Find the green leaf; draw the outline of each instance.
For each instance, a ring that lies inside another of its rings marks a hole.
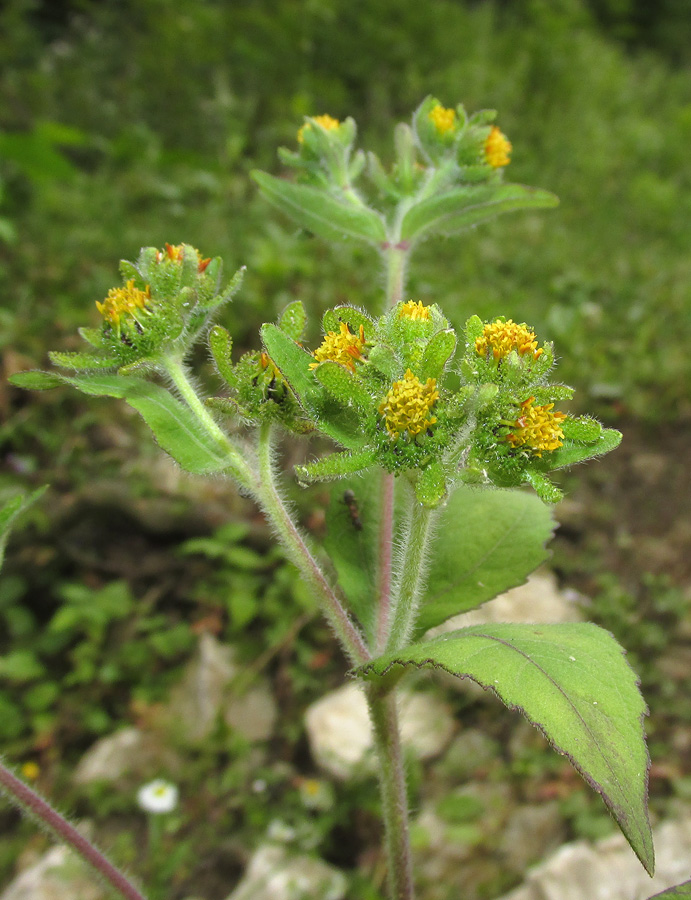
[[[566,467],[604,454],[614,449],[621,443],[622,433],[614,429],[603,429],[599,439],[586,444],[567,441],[559,448],[551,453],[546,459],[546,464],[550,470]]]
[[[340,478],[346,475],[357,473],[373,465],[377,454],[374,450],[365,450],[357,452],[346,452],[327,455],[312,463],[295,467],[296,475],[301,484],[308,484],[319,481],[329,481]]]
[[[266,323],[261,330],[261,337],[269,355],[292,390],[301,406],[318,425],[319,429],[339,443],[350,449],[356,449],[362,446],[365,438],[354,410],[344,408],[330,397],[314,375],[309,366],[315,362],[314,357],[296,343],[276,325]]]
[[[20,495],[13,497],[4,504],[0,509],[0,567],[2,566],[6,545],[12,528],[17,518],[21,515],[33,504],[41,497],[48,487],[44,486],[26,495]]]
[[[690,880],[668,889],[649,898],[649,900],[685,900],[685,898],[691,898],[691,880]]]
[[[380,485],[381,481],[381,470],[377,469],[367,473],[360,477],[337,483],[331,488],[331,498],[326,517],[327,532],[324,542],[325,549],[333,561],[338,577],[338,583],[345,593],[350,609],[360,622],[368,639],[373,638],[376,625],[376,583]]]
[[[314,376],[330,395],[344,405],[353,405],[363,410],[367,410],[372,404],[372,398],[358,377],[347,368],[332,360],[326,360],[313,370]]]
[[[38,370],[30,370],[15,373],[9,377],[9,383],[16,387],[28,390],[49,390],[61,386],[64,382],[62,376],[49,372]]]
[[[403,240],[417,239],[432,233],[447,235],[455,234],[501,213],[528,208],[548,208],[558,205],[558,198],[548,191],[516,184],[502,184],[461,188],[429,198],[412,206],[403,218],[401,236]]]
[[[68,352],[52,351],[48,354],[52,363],[59,367],[71,369],[77,371],[93,371],[99,369],[112,369],[117,366],[117,358],[107,355],[98,355],[94,353],[86,352]]]
[[[552,537],[554,522],[548,507],[532,494],[518,490],[506,490],[460,486],[455,489],[446,506],[440,513],[433,552],[434,560],[421,606],[417,630],[418,635],[457,614],[474,608],[512,587],[522,584],[530,573],[549,556],[544,546]]]
[[[359,240],[378,246],[387,240],[385,225],[380,215],[373,210],[356,202],[340,199],[320,189],[306,185],[292,183],[257,170],[251,173],[266,198],[304,228],[329,241],[340,241],[350,238]]]
[[[301,340],[303,335],[306,322],[306,314],[304,306],[301,301],[298,300],[291,303],[283,310],[278,323],[280,328],[290,337],[297,342]]]
[[[237,380],[232,363],[231,355],[232,347],[232,338],[229,332],[223,327],[218,325],[214,325],[209,332],[209,345],[220,376],[230,385],[234,386],[237,384]]]
[[[442,465],[437,461],[433,461],[426,466],[421,472],[415,485],[415,491],[418,501],[424,506],[428,508],[437,508],[444,498],[446,493],[446,482]]]
[[[439,379],[448,361],[455,351],[456,345],[456,335],[452,329],[436,332],[425,347],[420,366],[420,379],[425,382],[429,377]]]
[[[645,868],[652,875],[654,868],[654,852],[647,812],[647,777],[649,761],[641,722],[646,710],[635,675],[626,662],[622,649],[608,632],[589,623],[549,625],[501,624],[469,627],[401,649],[361,668],[357,673],[364,676],[383,675],[394,666],[440,668],[456,676],[470,678],[486,689],[490,689],[511,709],[517,709],[544,733],[552,746],[567,757],[588,782],[600,794]]]
[[[139,412],[151,429],[157,442],[183,469],[194,474],[208,474],[225,470],[228,466],[228,461],[223,445],[216,441],[203,427],[190,409],[161,386],[134,376],[104,375],[94,374],[70,377],[62,376],[62,381],[89,395],[108,396],[122,399]]]

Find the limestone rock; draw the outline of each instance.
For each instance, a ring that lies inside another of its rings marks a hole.
[[[346,879],[343,873],[321,861],[304,855],[292,855],[284,848],[270,843],[259,848],[252,857],[242,880],[226,900],[343,900],[347,887]]]
[[[203,633],[200,638],[196,656],[189,664],[181,682],[172,690],[168,712],[170,721],[181,739],[191,744],[200,743],[210,734],[219,715],[222,715],[227,724],[251,741],[265,740],[272,734],[277,716],[276,703],[266,681],[257,680],[241,690],[237,691],[232,683],[241,670],[234,658],[233,648],[221,643],[209,633]]]
[[[109,894],[101,885],[98,878],[68,847],[60,845],[51,849],[36,863],[19,874],[0,895],[0,900],[65,900],[71,898],[82,900],[108,900]]]
[[[131,774],[141,780],[159,773],[162,768],[170,770],[176,768],[177,758],[173,752],[162,747],[154,735],[148,734],[135,727],[128,727],[98,740],[88,749],[78,764],[72,777],[76,784],[84,785],[98,781],[116,782]]]
[[[555,576],[547,570],[539,570],[530,576],[525,584],[514,588],[494,598],[477,609],[454,617],[429,634],[441,633],[471,625],[502,622],[523,623],[556,623],[581,621],[583,617],[579,607],[579,595],[569,591],[559,591]]]
[[[317,764],[336,778],[346,779],[360,770],[371,772],[374,766],[372,731],[365,697],[359,685],[352,683],[326,695],[309,707],[306,713],[305,720],[311,752]],[[421,759],[433,758],[441,753],[450,741],[456,726],[447,706],[433,694],[402,693],[400,704],[402,741]]]
[[[552,857],[529,873],[524,885],[505,896],[502,900],[644,900],[689,878],[689,861],[691,857],[691,815],[676,821],[666,822],[655,828],[653,833],[656,851],[656,873],[654,879],[649,877],[621,834],[616,834],[592,845],[582,841],[563,845]]]

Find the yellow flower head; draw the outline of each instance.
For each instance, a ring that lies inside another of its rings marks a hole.
[[[506,439],[515,448],[524,448],[531,451],[534,455],[541,457],[543,451],[552,451],[562,446],[564,434],[560,424],[566,418],[566,414],[562,412],[552,412],[553,403],[542,406],[534,406],[535,397],[530,397],[521,404],[521,413],[511,427],[511,431],[507,434]]]
[[[103,302],[96,301],[96,305],[104,320],[118,328],[122,317],[130,317],[138,321],[137,313],[144,311],[151,298],[149,285],[144,290],[134,287],[134,280],[129,280],[124,288],[112,288]]]
[[[169,261],[176,262],[181,262],[184,256],[184,245],[172,245],[165,243],[165,256]],[[207,268],[211,260],[210,258],[202,259],[200,253],[195,250],[198,261],[198,272],[201,273]],[[161,250],[157,252],[157,261],[160,262],[164,259],[164,254]]]
[[[436,417],[429,415],[434,403],[439,397],[439,393],[436,389],[436,379],[430,377],[424,385],[408,368],[402,380],[394,382],[378,409],[380,415],[384,416],[388,433],[394,439],[406,431],[413,436],[423,432],[437,421]]]
[[[408,318],[415,321],[426,321],[430,319],[430,307],[423,305],[421,301],[416,302],[411,300],[402,304],[399,309],[399,318]]]
[[[339,129],[340,125],[340,121],[327,114],[312,117],[314,121],[327,131]],[[303,143],[305,130],[311,129],[312,125],[309,121],[301,126],[297,134],[297,140],[299,144]]]
[[[479,355],[485,357],[491,353],[492,357],[497,361],[506,357],[513,350],[522,356],[530,353],[537,360],[544,350],[537,348],[537,341],[536,336],[524,323],[516,324],[510,319],[504,323],[499,319],[484,326],[482,335],[476,340],[475,345],[476,350]]]
[[[491,166],[496,168],[505,166],[510,163],[510,154],[512,150],[512,145],[506,137],[497,126],[493,126],[485,143],[485,160]]]
[[[456,121],[456,114],[454,110],[450,108],[444,108],[438,103],[430,112],[428,117],[435,127],[438,134],[442,136],[455,129]]]
[[[315,351],[314,356],[317,362],[310,364],[310,368],[316,368],[321,361],[332,360],[354,371],[355,367],[355,360],[360,359],[366,343],[364,333],[364,327],[360,325],[357,335],[352,334],[347,323],[341,322],[339,332],[331,331],[326,334],[320,347]]]

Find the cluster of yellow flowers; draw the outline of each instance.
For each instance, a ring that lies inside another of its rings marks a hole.
[[[322,362],[326,360],[332,360],[354,371],[355,367],[355,360],[362,358],[362,352],[366,343],[362,324],[357,335],[352,334],[347,323],[341,323],[339,332],[332,331],[328,332],[319,348],[315,351],[314,356],[317,362],[310,364],[310,368],[315,368]]]
[[[535,397],[530,397],[521,404],[521,413],[517,419],[512,425],[512,429],[507,435],[506,439],[512,446],[517,448],[524,447],[532,451],[536,456],[541,457],[543,451],[553,451],[562,446],[564,435],[561,425],[567,415],[562,412],[551,412],[555,404],[551,403],[541,406],[535,406]]]
[[[484,357],[491,355],[493,359],[498,360],[505,358],[514,350],[521,355],[532,353],[534,359],[538,359],[544,350],[537,348],[537,337],[524,323],[518,325],[510,319],[505,322],[497,320],[484,326],[482,335],[477,339],[475,345],[477,353]]]
[[[112,288],[103,302],[96,301],[97,309],[106,321],[118,329],[121,319],[128,316],[138,321],[137,314],[145,309],[151,298],[149,285],[144,290],[134,287],[134,280],[128,280],[125,287]]]
[[[379,413],[385,418],[386,429],[392,438],[397,438],[406,431],[412,436],[423,432],[437,421],[436,416],[430,416],[431,409],[439,396],[436,386],[436,379],[429,377],[424,385],[408,368],[402,380],[394,382],[378,409]]]

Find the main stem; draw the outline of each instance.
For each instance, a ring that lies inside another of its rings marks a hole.
[[[145,900],[145,898],[123,874],[92,844],[72,825],[45,800],[0,762],[0,786],[21,808],[41,821],[54,835],[58,840],[67,843],[109,883],[125,900]]]
[[[408,817],[408,807],[403,760],[395,694],[381,689],[379,685],[367,685],[366,691],[379,765],[380,784],[385,832],[385,843],[388,865],[388,878],[391,900],[414,900],[414,893]]]

